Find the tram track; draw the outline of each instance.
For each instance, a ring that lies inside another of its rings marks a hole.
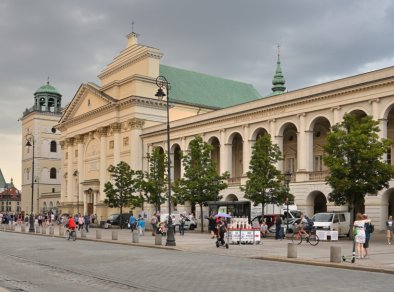
[[[23,265],[24,269],[30,269],[37,270],[48,275],[48,279],[54,277],[58,280],[62,280],[68,283],[79,285],[91,288],[109,291],[139,291],[144,292],[167,291],[172,291],[164,288],[151,285],[141,284],[134,281],[129,281],[117,279],[103,274],[95,273],[75,268],[64,267],[45,262],[44,261],[34,260],[27,257],[8,253],[0,252],[0,256],[2,259],[2,264],[5,264],[7,258],[11,265]],[[6,284],[4,288],[11,289],[10,291],[30,291],[40,289],[31,281],[18,280],[11,275],[3,275],[0,276],[0,281]],[[64,290],[70,290],[68,288]]]

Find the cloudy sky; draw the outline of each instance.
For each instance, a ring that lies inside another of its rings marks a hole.
[[[132,31],[132,21],[134,21],[134,31],[140,34],[139,43],[159,48],[164,53],[163,64],[250,83],[263,95],[269,93],[276,63],[277,45],[280,44],[282,68],[289,91],[394,65],[394,1],[386,0],[335,0],[327,1],[303,0],[106,0],[0,0],[0,167],[8,183],[12,177],[16,186],[20,188],[22,139],[19,119],[25,109],[33,106],[33,93],[50,78],[51,84],[55,86],[63,96],[62,104],[66,105],[72,98],[81,83],[92,81],[98,83],[97,75],[127,44],[126,35]]]

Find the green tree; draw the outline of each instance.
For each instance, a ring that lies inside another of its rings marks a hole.
[[[143,174],[145,179],[141,181],[141,189],[143,192],[147,202],[155,206],[155,210],[160,212],[161,203],[162,204],[167,200],[163,195],[167,189],[167,179],[165,175],[166,169],[166,156],[161,149],[157,147],[152,150],[152,153],[147,155],[149,163],[149,170]]]
[[[112,208],[119,208],[121,216],[124,207],[133,207],[138,206],[142,203],[141,196],[137,195],[136,193],[139,189],[140,182],[143,177],[143,173],[140,171],[136,171],[132,170],[128,164],[122,161],[118,165],[114,166],[109,169],[111,180],[105,183],[104,190],[106,197],[104,201],[105,204]],[[122,222],[120,222],[120,227],[122,227]]]
[[[204,232],[203,223],[204,218],[203,213],[203,206],[206,206],[208,201],[216,201],[221,199],[219,192],[227,187],[227,183],[223,180],[229,179],[229,174],[226,172],[221,175],[217,174],[215,162],[211,158],[212,146],[202,140],[201,136],[196,136],[190,143],[190,147],[189,151],[185,156],[182,152],[181,157],[184,168],[184,176],[180,180],[176,181],[173,188],[177,202],[182,203],[189,201],[193,204],[199,204],[201,216],[201,231]]]
[[[264,214],[264,208],[266,204],[283,204],[286,200],[287,197],[290,202],[294,199],[293,195],[289,194],[289,190],[284,182],[284,177],[275,165],[278,161],[282,160],[281,152],[278,145],[272,143],[270,135],[262,135],[257,140],[255,144],[252,148],[252,154],[249,167],[247,174],[248,179],[245,186],[241,188],[245,193],[245,198],[251,200],[255,206],[261,204],[262,210],[262,214]]]
[[[386,152],[392,141],[385,139],[379,139],[379,131],[378,122],[373,120],[370,116],[359,118],[351,114],[345,114],[343,122],[333,126],[331,131],[327,136],[327,141],[324,147],[325,153],[324,158],[324,162],[331,172],[326,178],[326,182],[331,186],[332,190],[329,195],[329,201],[333,202],[337,205],[343,205],[348,204],[352,220],[356,211],[363,211],[360,209],[356,210],[356,207],[360,208],[364,203],[364,196],[367,194],[375,194],[380,190],[389,186],[389,181],[394,175],[394,171],[393,167],[382,160],[383,156]]]

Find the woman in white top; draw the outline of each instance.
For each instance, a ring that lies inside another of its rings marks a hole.
[[[365,235],[364,220],[363,216],[361,213],[357,213],[356,217],[356,221],[354,221],[353,231],[354,231],[356,246],[356,252],[357,256],[359,259],[364,258],[363,249],[363,244],[365,243],[366,233]]]

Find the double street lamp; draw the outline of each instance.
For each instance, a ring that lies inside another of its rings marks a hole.
[[[289,184],[291,180],[292,173],[289,171],[287,171],[284,175],[284,179],[285,179],[287,195],[289,194]],[[288,228],[289,220],[289,200],[287,196],[286,198],[287,213],[286,220],[286,233],[288,232],[289,226]]]
[[[34,195],[34,175],[35,151],[35,145],[34,136],[30,133],[29,133],[25,136],[26,142],[26,147],[32,147],[32,171],[31,190],[31,213],[29,219],[29,232],[35,232],[34,225],[33,207]]]
[[[156,79],[156,83],[159,88],[156,95],[161,102],[166,95],[162,89],[165,88],[167,95],[166,101],[167,117],[167,170],[168,192],[168,229],[167,233],[166,246],[176,246],[174,234],[174,229],[172,224],[171,207],[171,200],[172,202],[171,193],[171,170],[170,147],[170,133],[169,110],[169,83],[164,76],[158,76]]]

